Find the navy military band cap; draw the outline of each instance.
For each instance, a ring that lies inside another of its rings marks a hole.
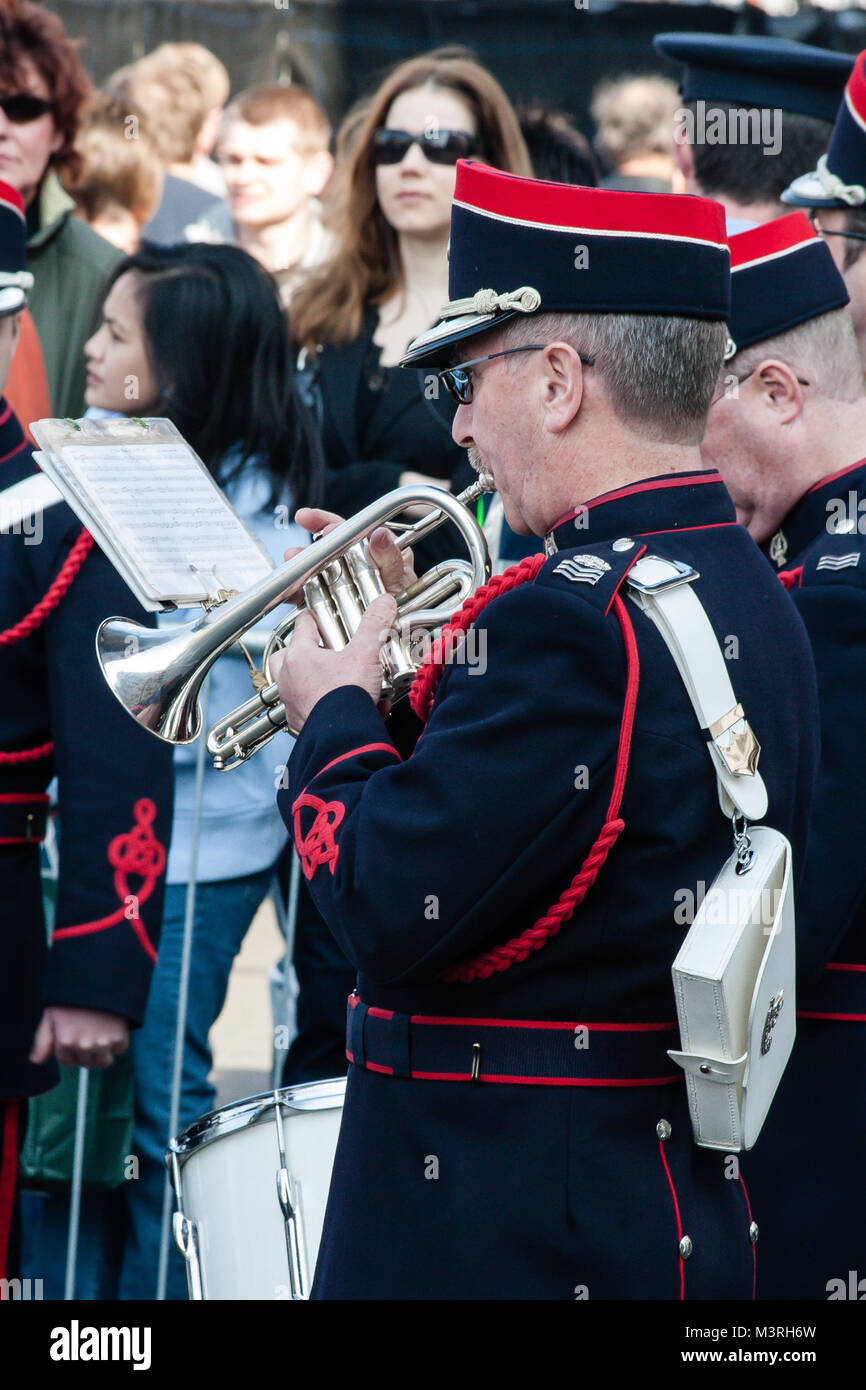
[[[801,323],[847,305],[849,297],[844,281],[825,242],[816,232],[803,212],[795,212],[730,237],[732,304],[729,331],[731,341],[727,356],[792,329]]]
[[[33,284],[33,275],[26,270],[26,222],[23,202],[17,190],[4,182],[0,182],[0,318],[16,312],[26,305],[26,294]]]
[[[786,204],[803,207],[831,207],[836,208],[859,207],[866,203],[866,52],[862,52],[856,59],[854,68],[846,85],[826,154],[819,161],[816,170],[798,177],[781,195]]]
[[[540,312],[654,314],[716,320],[727,320],[730,294],[729,257],[723,207],[712,200],[695,196],[613,191],[520,178],[472,161],[459,161],[452,213],[449,259],[449,302],[440,312],[442,321],[410,343],[402,365],[449,366],[453,345],[498,326],[519,315]]]
[[[664,57],[684,65],[680,94],[683,100],[714,100],[755,107],[776,108],[833,122],[853,63],[852,56],[788,40],[763,37],[687,33],[661,33],[654,38],[654,48]]]

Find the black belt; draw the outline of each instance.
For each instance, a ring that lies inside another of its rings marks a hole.
[[[11,844],[41,843],[45,837],[49,807],[49,796],[45,794],[8,793],[0,795],[0,845]]]
[[[492,1082],[511,1084],[635,1087],[680,1083],[684,1074],[667,1057],[666,1048],[678,1046],[679,1035],[676,1023],[574,1023],[482,1018],[411,1016],[365,1005],[356,993],[349,997],[347,1019],[347,1056],[354,1065],[395,1077],[426,1080]]]

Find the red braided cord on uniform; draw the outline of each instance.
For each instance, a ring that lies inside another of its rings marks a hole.
[[[418,670],[409,693],[410,704],[415,714],[424,721],[428,718],[438,684],[447,660],[455,646],[459,635],[466,632],[482,611],[493,599],[523,583],[534,579],[548,557],[542,553],[527,557],[501,574],[493,577],[464,602],[461,608],[442,629],[440,635],[432,645],[430,653]]]
[[[467,959],[441,972],[438,977],[450,983],[469,983],[479,978],[485,979],[527,959],[531,952],[541,949],[572,916],[576,906],[583,901],[625,825],[619,814],[627,774],[633,725],[639,682],[639,661],[634,631],[623,600],[616,594],[614,608],[622,629],[627,655],[627,690],[621,725],[614,785],[604,824],[597,838],[578,873],[553,907],[531,927],[501,946]]]
[[[0,752],[0,766],[21,764],[42,759],[48,757],[53,750],[53,742],[47,742],[32,749],[12,752]]]
[[[59,604],[74,580],[94,544],[93,538],[84,527],[59,572],[46,593],[26,616],[13,626],[0,634],[0,646],[10,645],[30,636]]]

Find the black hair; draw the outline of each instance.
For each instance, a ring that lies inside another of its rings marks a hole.
[[[780,200],[781,194],[793,180],[806,170],[814,169],[819,158],[826,150],[832,130],[832,123],[814,117],[782,110],[779,135],[780,145],[778,154],[765,153],[762,143],[744,141],[717,144],[698,142],[691,145],[695,180],[701,192],[708,197],[727,196],[741,204]],[[712,102],[712,109],[725,112],[760,109],[730,102]],[[696,109],[695,101],[686,101],[683,106],[694,113]]]
[[[188,243],[166,246],[144,242],[136,253],[121,260],[110,275],[106,293],[121,276],[133,270],[142,276],[139,292],[146,349],[161,397],[154,412],[170,419],[221,484],[233,479],[254,454],[264,457],[273,483],[269,505],[276,506],[286,484],[291,488],[296,506],[319,504],[324,469],[317,427],[296,389],[288,328],[274,279],[245,250],[224,244]],[[228,475],[220,468],[225,455],[236,446],[241,450],[238,462]]]
[[[597,186],[600,178],[599,165],[588,140],[575,126],[567,113],[541,106],[533,106],[526,108],[518,108],[518,118],[522,134],[528,148],[535,177],[543,180],[585,186]]]

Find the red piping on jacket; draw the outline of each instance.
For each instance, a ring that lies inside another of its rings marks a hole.
[[[752,1211],[748,1194],[742,1174],[740,1174],[739,1179],[745,1200],[750,1227],[753,1221]],[[756,1243],[752,1241],[753,1265],[753,1284],[752,1301],[756,1300],[757,1258],[756,1247]]]
[[[19,1101],[10,1101],[3,1105],[2,1161],[0,1168],[0,1278],[5,1280],[7,1276],[7,1262],[18,1165],[18,1127]]]
[[[551,1086],[606,1087],[638,1087],[677,1084],[683,1079],[681,1075],[675,1076],[640,1078],[579,1078],[557,1077],[528,1077],[521,1075],[502,1075],[484,1074],[483,1084],[494,1083]],[[435,1081],[474,1082],[470,1072],[451,1073],[410,1070],[408,1079],[425,1079]],[[388,1075],[394,1075],[392,1067],[365,1060],[364,1069]],[[354,1066],[354,1058],[351,1052],[346,1051],[347,1058]]]
[[[680,1301],[685,1301],[684,1282],[684,1262],[682,1254],[678,1248],[683,1236],[681,1217],[678,1201],[673,1181],[669,1168],[664,1150],[664,1141],[659,1140],[659,1151],[667,1178],[672,1198],[676,1220],[680,1283]]]
[[[547,530],[552,530],[586,511],[611,501],[620,500],[631,495],[636,495],[644,492],[676,487],[697,485],[722,482],[721,475],[713,469],[708,475],[689,476],[638,483],[608,492],[592,499],[584,505],[565,514]]]
[[[817,1020],[861,1022],[866,1022],[866,1014],[854,1013],[845,1013],[797,1010],[796,1017]]]

